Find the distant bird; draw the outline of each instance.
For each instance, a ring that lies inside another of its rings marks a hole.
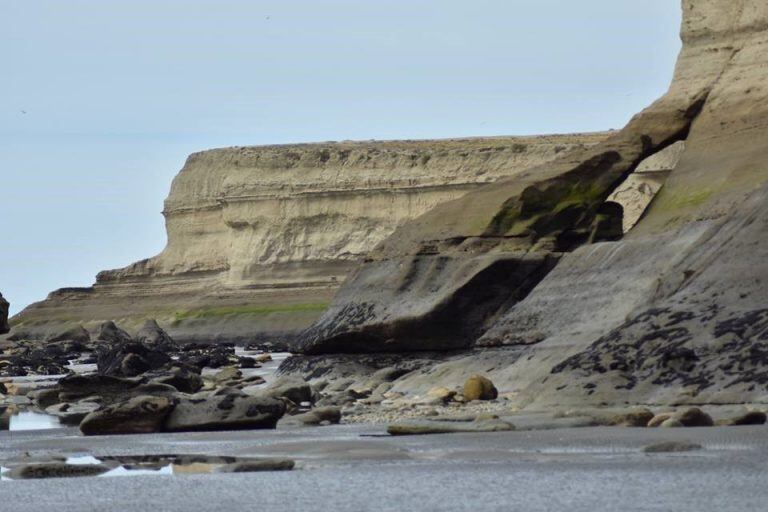
[[[266,16],[265,18],[266,20],[270,20],[271,18],[271,16]]]
[[[27,111],[23,110],[21,110],[22,115],[23,114],[27,114]]]

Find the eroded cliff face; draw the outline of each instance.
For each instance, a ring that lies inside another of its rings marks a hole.
[[[128,329],[138,327],[147,318],[155,318],[179,340],[253,341],[267,337],[284,338],[310,325],[321,313],[356,262],[403,223],[480,186],[601,141],[606,134],[581,134],[552,136],[482,138],[429,141],[353,142],[216,149],[191,155],[174,181],[164,209],[168,236],[168,245],[161,254],[123,269],[101,272],[92,288],[59,290],[14,318],[16,335],[39,337],[74,321],[94,325],[105,320],[116,320]]]
[[[669,92],[606,141],[446,202],[398,229],[352,274],[325,315],[301,337],[306,353],[404,351],[483,347],[428,369],[398,379],[392,391],[419,392],[435,385],[457,385],[471,373],[485,372],[521,406],[768,402],[768,312],[767,261],[768,183],[768,3],[756,0],[685,0],[682,36],[684,45]],[[634,227],[620,240],[612,240],[620,211],[613,204],[625,179],[638,180],[637,170],[658,171],[659,193]],[[671,165],[642,169],[643,160],[685,140]]]

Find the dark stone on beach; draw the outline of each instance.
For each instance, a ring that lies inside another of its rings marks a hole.
[[[227,345],[205,345],[195,344],[182,346],[182,352],[179,357],[179,361],[189,365],[194,366],[200,369],[206,368],[219,368],[238,363],[238,359],[234,352],[234,347]]]
[[[195,393],[203,387],[203,380],[199,373],[199,369],[185,365],[174,365],[166,372],[162,370],[160,374],[156,377],[149,376],[150,382],[164,384],[172,386],[180,392],[189,393]]]
[[[129,377],[140,375],[150,369],[150,365],[141,355],[134,353],[128,353],[122,360],[120,364],[120,374]]]
[[[283,421],[290,423],[299,423],[305,425],[319,425],[324,423],[329,424],[337,424],[341,421],[342,415],[341,408],[329,406],[331,407],[318,407],[304,413],[288,417]]]
[[[694,451],[704,449],[701,445],[695,443],[685,442],[663,442],[644,447],[642,452],[649,453],[666,453],[683,452]]]
[[[264,459],[260,460],[244,460],[224,465],[216,468],[215,472],[220,473],[233,473],[250,472],[273,471],[287,471],[292,470],[295,466],[295,461],[288,459]]]
[[[96,476],[107,472],[112,468],[102,464],[68,464],[61,462],[53,462],[49,463],[29,464],[17,467],[3,473],[3,478],[20,479],[66,478]]]
[[[5,334],[10,331],[10,327],[8,323],[9,305],[8,301],[4,299],[0,292],[0,334]]]
[[[158,432],[167,416],[172,411],[174,406],[172,401],[165,397],[141,395],[88,414],[80,424],[80,430],[85,435],[137,434]]]
[[[718,425],[723,426],[739,426],[760,425],[764,425],[768,419],[765,412],[758,411],[750,411],[736,417],[717,422]]]
[[[3,367],[0,373],[1,376],[14,377],[27,376],[28,372],[21,366],[13,364]]]
[[[80,324],[54,334],[47,338],[46,341],[50,342],[69,341],[85,344],[90,343],[91,339],[89,332],[81,325]]]
[[[133,341],[132,337],[125,331],[121,329],[112,321],[104,322],[100,327],[99,334],[97,335],[97,339],[112,344],[129,343]]]
[[[714,425],[714,423],[711,417],[700,409],[695,407],[693,407],[685,410],[674,415],[673,418],[677,420],[686,427],[710,427]]]
[[[164,431],[207,431],[261,429],[273,429],[285,412],[285,403],[280,400],[263,397],[253,397],[234,390],[227,390],[227,392],[217,395],[179,397],[177,405],[165,422]]]
[[[255,359],[251,357],[240,357],[239,360],[239,367],[242,369],[246,369],[257,368],[258,366],[256,359]]]
[[[135,341],[140,343],[152,350],[163,352],[177,352],[180,348],[171,337],[157,323],[154,319],[146,321],[144,325],[139,331],[135,337]]]
[[[99,373],[106,375],[132,377],[150,370],[159,369],[172,361],[168,354],[150,349],[138,342],[127,342],[117,344],[107,349],[103,347],[97,352],[97,369]]]

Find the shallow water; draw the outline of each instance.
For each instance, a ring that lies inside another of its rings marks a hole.
[[[9,431],[19,431],[42,430],[59,428],[62,426],[58,419],[54,416],[48,415],[43,413],[30,411],[22,411],[15,414],[10,417],[9,426]]]
[[[424,510],[456,511],[521,510],[526,512],[667,511],[687,512],[764,510],[768,494],[768,426],[676,429],[641,429],[594,427],[557,430],[399,437],[361,437],[384,433],[384,425],[337,425],[328,427],[229,432],[205,432],[81,438],[64,429],[18,434],[0,432],[0,462],[9,462],[32,450],[37,457],[79,457],[86,464],[85,453],[106,461],[115,453],[136,457],[124,463],[137,469],[143,460],[152,465],[152,453],[235,454],[239,457],[288,457],[298,462],[299,471],[230,474],[214,473],[165,478],[141,475],[135,478],[56,478],[0,484],[0,503],[11,503],[13,512],[49,512],[65,505],[73,510],[129,510],[133,512],[208,512],[250,510],[284,512],[288,510],[333,510],[337,512]],[[646,454],[641,451],[646,445],[674,441],[699,443],[704,449],[695,452]],[[178,476],[178,467],[169,468]]]
[[[58,418],[36,411],[23,410],[11,416],[8,430],[13,431],[47,430],[63,427]],[[260,376],[267,382],[261,386],[267,385],[274,380],[276,371],[280,364],[292,354],[289,353],[271,353],[272,360],[261,364],[261,368],[243,369],[242,372],[245,377]],[[54,382],[65,375],[56,376],[30,376],[13,378],[13,382]],[[79,374],[95,372],[96,364],[81,364],[76,360],[70,360],[69,368]],[[235,347],[235,355],[252,357],[263,353],[258,351],[248,351],[241,347]],[[219,369],[205,369],[202,375],[214,375]]]
[[[138,456],[134,455],[120,456],[103,456],[99,458],[89,454],[71,456],[53,461],[44,458],[37,460],[31,459],[23,462],[22,465],[32,465],[49,462],[61,462],[73,466],[84,466],[103,465],[113,468],[106,472],[92,477],[94,478],[136,476],[165,476],[203,474],[213,473],[222,466],[245,459],[230,456],[186,455],[158,455]],[[0,466],[0,481],[12,481],[17,480],[6,476],[11,467]]]

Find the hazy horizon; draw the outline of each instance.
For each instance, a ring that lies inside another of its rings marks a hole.
[[[678,34],[681,14],[679,2],[652,0],[643,3],[594,0],[563,6],[556,0],[478,1],[429,0],[388,4],[354,1],[264,1],[142,0],[127,2],[28,0],[24,2],[0,2],[0,57],[7,67],[7,79],[0,83],[0,244],[0,291],[11,303],[12,315],[59,287],[91,285],[98,270],[121,267],[160,252],[165,243],[161,204],[188,154],[213,147],[338,140],[409,139],[586,132],[619,128],[667,89],[680,45]]]

